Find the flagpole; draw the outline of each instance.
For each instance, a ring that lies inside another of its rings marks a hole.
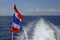
[[[12,39],[10,40],[14,40],[14,33],[12,31]],[[13,1],[15,2],[15,0]],[[15,4],[17,3],[13,3]]]
[[[13,31],[12,33],[12,40],[13,40]]]

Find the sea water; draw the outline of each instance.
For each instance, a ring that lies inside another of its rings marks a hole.
[[[14,34],[13,37],[14,40],[60,40],[60,29],[59,31],[60,27],[60,16],[24,16],[24,18],[20,24],[20,32],[18,34]],[[12,34],[10,31],[10,30],[12,26],[13,21],[13,17],[11,16],[0,16],[0,40],[11,40]]]

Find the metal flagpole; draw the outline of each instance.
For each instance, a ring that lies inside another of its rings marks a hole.
[[[12,31],[12,36],[11,40],[14,40],[14,33]],[[13,1],[15,2],[15,0]],[[14,3],[14,4],[15,4],[16,3]]]
[[[13,31],[12,33],[12,40],[13,40]]]

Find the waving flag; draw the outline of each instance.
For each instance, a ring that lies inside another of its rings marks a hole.
[[[20,23],[23,19],[24,18],[22,14],[21,16],[21,14],[16,7],[16,5],[14,5],[14,10],[15,12],[13,16],[13,21],[12,25],[11,32],[16,33],[18,33],[20,28]]]

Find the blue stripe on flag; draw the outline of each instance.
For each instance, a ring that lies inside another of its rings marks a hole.
[[[14,13],[13,18],[13,22],[17,24],[20,24],[20,21],[15,15]]]

